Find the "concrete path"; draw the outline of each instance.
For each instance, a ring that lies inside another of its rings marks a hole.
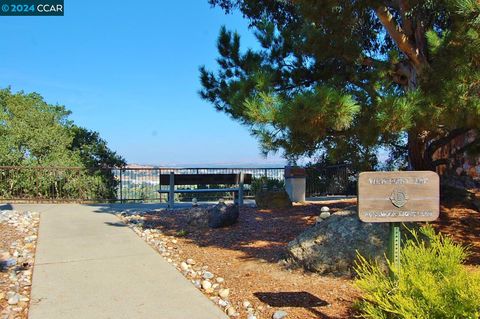
[[[41,213],[39,236],[34,269],[29,319],[77,319],[81,318],[96,319],[110,318],[121,319],[151,318],[166,319],[204,319],[227,318],[225,314],[191,284],[171,265],[132,231],[121,223],[111,212],[125,207],[104,205],[96,206],[69,204],[47,204],[43,205],[13,205],[13,209],[37,211]]]

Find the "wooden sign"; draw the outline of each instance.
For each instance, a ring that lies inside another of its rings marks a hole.
[[[396,172],[364,172],[359,174],[358,189],[358,206],[359,218],[364,222],[400,222],[433,221],[437,219],[439,215],[439,176],[435,172],[427,171],[400,171]]]

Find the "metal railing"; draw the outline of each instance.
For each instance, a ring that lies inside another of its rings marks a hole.
[[[160,196],[156,190],[169,186],[160,184],[160,176],[172,172],[176,174],[236,174],[241,172],[252,174],[252,185],[245,185],[245,197],[253,196],[252,190],[257,182],[263,179],[271,179],[283,182],[283,168],[149,168],[110,168],[88,169],[77,167],[36,167],[0,166],[0,200],[22,201],[75,202],[124,202],[141,201],[145,202],[162,200],[166,201],[166,194]],[[228,197],[232,194],[224,193],[203,194],[199,200],[217,199],[221,197]],[[190,201],[192,196],[183,195],[175,200]],[[208,187],[203,185],[176,186],[189,188]],[[229,185],[210,185],[210,187],[222,188]]]
[[[307,176],[306,181],[306,197],[312,197],[330,195],[355,195],[357,191],[356,188],[357,176],[356,172],[352,171],[350,166],[345,164],[338,165],[322,166],[316,167],[314,166],[305,168]]]
[[[147,168],[108,168],[88,169],[77,167],[40,167],[0,166],[0,201],[11,201],[86,202],[141,202],[166,201],[167,194],[158,195],[157,189],[167,189],[168,185],[160,185],[160,176],[172,172],[176,174],[237,174],[241,172],[252,174],[252,185],[245,185],[245,198],[254,197],[255,189],[261,188],[266,182],[281,187],[284,181],[284,168]],[[327,195],[352,195],[356,193],[356,176],[347,165],[337,165],[324,167],[307,167],[306,196],[311,197]],[[194,196],[199,200],[217,200],[221,197],[228,198],[233,194],[225,193],[200,193],[198,194],[177,194],[176,201],[191,201]],[[226,188],[232,185],[187,185],[178,187],[194,189],[207,187],[214,188]]]

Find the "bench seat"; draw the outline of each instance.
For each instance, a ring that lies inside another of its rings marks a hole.
[[[156,190],[160,194],[168,193],[168,207],[173,208],[174,204],[174,194],[177,193],[226,193],[233,193],[235,197],[239,196],[237,201],[239,206],[243,205],[243,198],[244,184],[252,184],[252,174],[245,174],[241,172],[234,174],[175,174],[174,172],[170,172],[170,174],[160,174],[160,189]],[[185,185],[185,187],[190,187],[193,185],[238,185],[238,187],[203,189],[175,189],[175,185]],[[161,189],[161,185],[168,185],[170,189]]]

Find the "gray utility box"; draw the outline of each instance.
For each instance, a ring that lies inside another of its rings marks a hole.
[[[284,170],[285,184],[285,188],[292,202],[305,202],[306,184],[306,173],[305,169],[301,167],[291,166],[286,166]]]

